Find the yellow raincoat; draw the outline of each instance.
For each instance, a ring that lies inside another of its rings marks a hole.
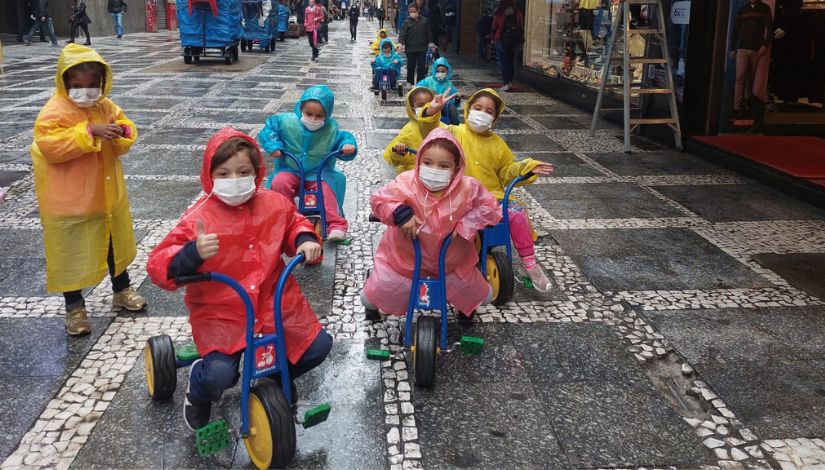
[[[370,44],[370,48],[372,51],[373,58],[379,54],[380,50],[379,46],[382,39],[380,36],[380,33],[383,32],[387,35],[386,39],[389,39],[393,45],[393,49],[396,46],[389,37],[387,30],[382,28],[377,31],[376,35],[376,39]]]
[[[542,162],[529,158],[516,162],[514,155],[503,139],[491,130],[481,134],[477,133],[464,124],[458,125],[447,125],[446,128],[456,137],[463,149],[466,161],[465,174],[476,178],[499,200],[504,197],[504,189],[511,180],[517,176],[527,174]],[[440,123],[440,113],[435,115],[418,119],[420,134],[424,137]],[[466,123],[469,112],[470,106],[475,96],[482,91],[490,93],[498,98],[498,117],[504,112],[504,101],[495,90],[487,88],[473,94],[466,102],[464,109],[464,119]],[[537,177],[535,175],[519,184],[523,185],[532,183]]]
[[[393,147],[399,144],[403,144],[410,148],[418,150],[423,140],[419,126],[418,120],[411,104],[411,97],[415,91],[423,87],[415,86],[407,93],[405,101],[406,113],[411,120],[403,126],[399,133],[388,145],[385,149],[384,158],[395,170],[397,174],[416,168],[416,156],[408,152],[403,155],[399,155],[393,151]],[[440,127],[445,125],[439,122]]]
[[[119,157],[126,154],[137,138],[137,129],[116,104],[106,97],[112,87],[112,71],[100,55],[91,48],[69,43],[59,57],[55,80],[56,90],[37,117],[34,128],[34,141],[31,147],[36,191],[43,230],[47,269],[47,289],[55,293],[82,289],[100,282],[108,272],[107,259],[110,233],[115,265],[115,274],[121,274],[135,258],[136,248],[125,182]],[[63,80],[63,73],[71,67],[86,62],[99,62],[105,67],[106,73],[102,97],[93,108],[80,108],[69,99]],[[114,123],[130,130],[124,137],[108,140],[92,136],[88,125]]]

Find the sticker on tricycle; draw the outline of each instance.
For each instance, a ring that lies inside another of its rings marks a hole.
[[[304,198],[304,204],[306,209],[312,209],[317,207],[317,199],[315,194],[306,194]]]
[[[276,368],[275,355],[275,347],[273,343],[269,343],[257,347],[255,351],[255,366],[258,373],[266,372]]]
[[[419,283],[419,297],[418,302],[420,307],[430,307],[430,301],[431,303],[430,295],[430,291],[429,284],[425,283]]]

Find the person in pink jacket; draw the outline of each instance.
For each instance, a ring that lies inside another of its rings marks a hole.
[[[410,239],[417,238],[421,247],[421,276],[437,276],[439,254],[442,241],[450,234],[454,237],[447,252],[445,261],[447,300],[461,312],[458,320],[471,321],[477,307],[492,300],[492,290],[477,268],[479,259],[474,243],[474,238],[479,230],[496,224],[503,218],[496,199],[477,179],[463,175],[465,163],[463,151],[455,137],[445,129],[434,129],[422,143],[418,152],[415,170],[401,173],[391,182],[373,194],[371,198],[372,212],[388,227],[379,244],[374,259],[374,266],[361,293],[361,301],[365,308],[368,320],[380,320],[379,310],[389,314],[401,316],[406,314],[414,267],[414,248]]]
[[[312,61],[316,60],[319,52],[317,47],[318,33],[324,22],[324,14],[322,9],[316,4],[315,0],[309,0],[309,3],[305,10],[304,19],[304,27],[308,37],[309,43],[312,49]]]

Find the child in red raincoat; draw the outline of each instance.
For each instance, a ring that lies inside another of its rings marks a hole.
[[[463,175],[465,163],[463,151],[454,136],[444,129],[434,129],[423,142],[417,154],[415,170],[401,173],[391,182],[373,194],[371,198],[372,211],[388,228],[380,242],[374,258],[374,266],[361,293],[361,301],[370,320],[379,319],[378,310],[400,316],[406,313],[411,287],[414,265],[414,249],[410,239],[415,237],[421,245],[421,276],[437,276],[441,243],[449,233],[454,236],[445,259],[447,300],[462,313],[458,320],[471,320],[476,308],[492,299],[492,290],[477,268],[479,259],[474,244],[474,239],[478,231],[488,226],[496,225],[502,217],[496,198],[476,179]]]
[[[203,272],[219,272],[234,278],[244,287],[255,309],[254,333],[274,333],[273,301],[275,284],[285,265],[282,254],[289,256],[304,253],[308,262],[319,260],[321,255],[320,241],[310,222],[296,211],[293,203],[278,193],[258,188],[265,172],[263,157],[254,139],[234,129],[224,128],[211,138],[204,154],[201,182],[206,195],[184,214],[179,223],[151,253],[147,265],[149,276],[156,285],[168,290],[178,289],[174,276]],[[227,286],[219,283],[196,283],[187,286],[184,300],[189,310],[194,342],[202,358],[192,364],[184,409],[186,425],[195,430],[207,424],[211,416],[211,403],[219,398],[224,390],[235,385],[240,377],[238,369],[245,342],[246,317],[241,298]],[[294,278],[289,277],[282,300],[283,323],[290,377],[294,379],[320,364],[331,350],[332,338],[322,328]]]

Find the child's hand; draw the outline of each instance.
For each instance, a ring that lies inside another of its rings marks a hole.
[[[421,221],[417,217],[413,215],[409,220],[400,226],[400,229],[407,239],[416,239],[418,229],[421,225]]]
[[[196,248],[201,259],[206,260],[214,256],[218,253],[219,247],[218,238],[217,234],[207,234],[202,220],[197,220],[197,233]]]
[[[432,116],[438,113],[443,109],[447,102],[454,98],[457,94],[448,95],[448,91],[442,94],[437,94],[431,102],[428,108],[427,116]]]
[[[93,136],[96,136],[104,138],[108,140],[123,136],[123,129],[119,125],[115,124],[91,124],[89,128]]]
[[[393,151],[396,153],[400,155],[405,155],[407,152],[408,147],[404,144],[398,144],[393,147]]]
[[[279,158],[282,156],[282,152],[278,150],[276,150],[270,153],[270,157],[275,158]]]
[[[399,64],[399,61],[397,60],[393,60],[393,64]]]
[[[533,169],[532,172],[538,175],[543,176],[547,176],[551,174],[554,170],[554,166],[549,163],[541,163]]]
[[[375,58],[371,58],[370,61],[371,64],[374,64],[375,62]]]
[[[341,149],[341,153],[344,155],[352,155],[355,151],[355,146],[351,144],[345,144]]]
[[[315,261],[320,257],[322,253],[322,249],[321,245],[314,241],[308,241],[301,244],[297,249],[297,253],[303,253],[307,262],[311,264]]]

